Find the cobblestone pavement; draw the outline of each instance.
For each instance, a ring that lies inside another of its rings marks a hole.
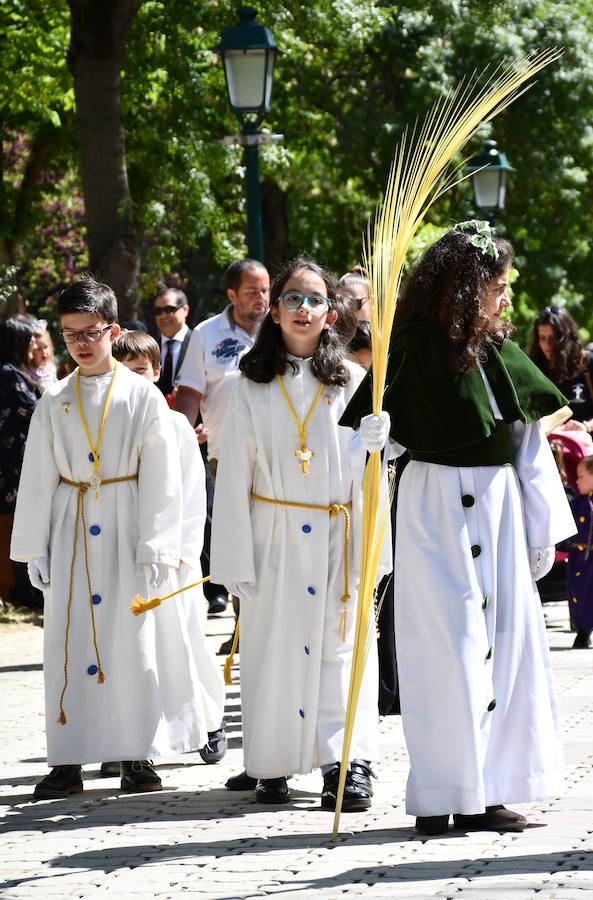
[[[239,690],[236,685],[229,689],[226,713],[231,749],[221,764],[206,767],[196,753],[163,762],[159,769],[166,789],[158,795],[119,795],[119,779],[100,780],[96,769],[85,767],[85,793],[64,800],[32,803],[30,798],[34,783],[45,772],[40,628],[29,626],[0,626],[0,803],[0,896],[5,900],[28,898],[193,898],[219,900],[254,897],[313,898],[462,898],[509,900],[516,898],[593,898],[593,650],[572,651],[565,605],[555,604],[545,606],[565,736],[566,790],[562,798],[521,808],[532,825],[522,834],[475,833],[468,835],[452,831],[445,837],[426,839],[414,835],[412,818],[405,815],[403,801],[407,763],[399,717],[382,720],[382,755],[375,765],[378,776],[374,805],[368,813],[343,814],[338,841],[331,842],[332,815],[319,809],[320,773],[291,780],[294,802],[284,807],[266,807],[255,803],[252,793],[236,794],[224,790],[225,778],[241,769]],[[231,628],[230,616],[210,619],[209,636],[216,647]]]

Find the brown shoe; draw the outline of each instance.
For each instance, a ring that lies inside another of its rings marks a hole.
[[[506,808],[502,805],[487,807],[485,812],[481,814],[471,815],[454,814],[454,827],[467,831],[480,830],[490,830],[504,832],[522,832],[527,825],[527,819],[520,814]]]
[[[417,816],[415,825],[416,831],[420,834],[432,836],[448,832],[449,819],[449,815],[427,816]]]

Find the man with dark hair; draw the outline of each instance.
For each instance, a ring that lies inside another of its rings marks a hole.
[[[182,366],[176,381],[177,388],[174,399],[174,409],[184,413],[194,428],[200,414],[203,422],[196,429],[199,439],[208,442],[208,466],[215,479],[220,435],[231,389],[238,374],[239,360],[253,345],[257,328],[268,310],[270,282],[268,272],[261,262],[251,259],[232,262],[226,273],[226,291],[229,304],[223,312],[200,323],[193,331]],[[205,591],[211,613],[224,611],[226,603],[226,592],[222,586],[209,584]],[[209,554],[209,528],[205,537],[205,553]]]
[[[186,321],[189,313],[189,306],[186,295],[180,289],[170,288],[157,295],[153,305],[153,313],[159,334],[161,374],[157,386],[166,397],[171,395],[177,374],[178,374],[188,346],[191,333]]]

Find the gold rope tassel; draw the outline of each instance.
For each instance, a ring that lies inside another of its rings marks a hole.
[[[196,587],[210,580],[210,575],[202,579],[168,594],[162,597],[156,597],[149,599],[143,598],[140,594],[135,595],[134,601],[131,603],[130,608],[133,614],[137,616],[157,607],[164,601]]]
[[[239,641],[240,625],[240,620],[237,615],[230,654],[228,656],[225,662],[224,669],[224,681],[225,685],[229,686],[233,684],[232,672],[232,668],[234,664],[234,656],[236,652]]]
[[[351,598],[349,591],[349,546],[350,524],[350,512],[351,502],[344,504],[332,504],[328,505],[310,504],[300,502],[286,501],[263,497],[252,492],[250,497],[254,500],[272,505],[294,508],[328,512],[331,518],[337,517],[341,512],[344,516],[344,592],[339,601],[343,605],[338,622],[338,632],[344,642],[346,640],[347,610],[346,605]]]

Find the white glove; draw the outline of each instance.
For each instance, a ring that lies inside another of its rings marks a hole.
[[[541,548],[530,548],[528,552],[529,558],[529,563],[531,576],[534,581],[538,581],[550,571],[555,561],[555,548],[553,545]]]
[[[150,587],[156,589],[160,588],[169,575],[170,567],[164,564],[154,563],[144,564],[145,573]]]
[[[362,447],[369,453],[381,451],[385,446],[389,438],[390,426],[390,416],[386,411],[382,411],[379,416],[367,415],[361,419],[359,431],[361,443]]]
[[[39,557],[31,560],[27,565],[27,569],[30,582],[32,586],[43,592],[48,590],[50,585],[49,576],[49,562],[47,557]]]
[[[241,582],[239,583],[232,583],[225,585],[230,595],[238,597],[239,600],[249,602],[254,598],[255,592],[255,584],[251,582]]]

